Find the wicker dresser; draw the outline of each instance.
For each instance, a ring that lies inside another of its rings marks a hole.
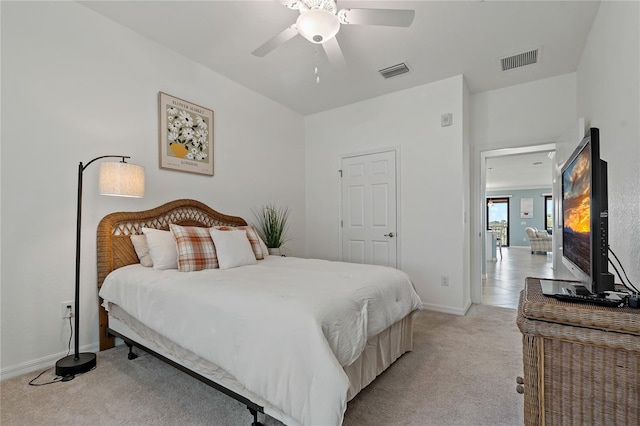
[[[524,390],[524,413],[525,425],[640,425],[640,309],[612,308],[586,304],[564,302],[542,295],[539,278],[527,278],[525,288],[520,295],[517,324],[523,334]]]

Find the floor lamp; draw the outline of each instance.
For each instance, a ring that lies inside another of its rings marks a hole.
[[[133,197],[142,197],[144,193],[144,167],[126,163],[125,160],[130,156],[112,155],[96,157],[85,165],[80,161],[78,171],[77,219],[76,238],[75,298],[75,319],[74,354],[66,356],[57,361],[55,370],[56,374],[66,380],[71,380],[77,374],[84,373],[96,367],[96,353],[79,353],[80,269],[82,194],[83,172],[91,163],[104,158],[122,158],[120,162],[101,162],[99,179],[100,193],[104,195],[109,195]]]

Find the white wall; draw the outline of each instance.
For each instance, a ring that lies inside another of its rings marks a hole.
[[[471,211],[471,293],[474,303],[481,302],[481,274],[484,270],[483,250],[485,201],[483,195],[483,187],[484,165],[481,160],[483,153],[494,152],[511,148],[525,150],[532,146],[549,144],[554,142],[576,123],[576,73],[571,73],[537,81],[471,95],[471,177],[471,199],[473,203]]]
[[[95,242],[96,225],[102,216],[114,211],[147,209],[178,198],[195,198],[225,213],[252,219],[251,209],[269,201],[290,206],[292,242],[288,246],[295,254],[304,256],[304,117],[234,83],[73,2],[2,2],[2,171],[1,371],[3,378],[47,364],[66,354],[69,327],[60,317],[60,302],[74,299],[76,191],[78,163],[106,154],[130,155],[132,163],[146,166],[146,198],[132,199],[99,196],[97,189],[97,165],[91,165],[85,172],[82,237],[81,348],[96,349],[98,339]],[[158,138],[157,97],[159,90],[214,110],[214,177],[162,170],[158,166]]]
[[[553,142],[576,118],[576,73],[570,73],[559,76],[472,95],[471,110],[472,145],[476,150],[533,145],[539,143]]]
[[[471,211],[473,207],[471,195],[471,184],[472,186],[471,173],[472,169],[471,164],[472,160],[471,153],[471,95],[465,80],[463,95],[463,156],[463,184],[464,188],[463,197],[463,233],[464,241],[463,266],[464,282],[466,283],[463,287],[463,300],[467,301],[471,301],[471,253],[472,249],[471,244],[472,241],[471,236]]]
[[[607,2],[601,4],[579,64],[577,75],[578,96],[577,101],[578,116],[585,117],[587,127],[596,127],[600,129],[600,141],[601,156],[608,164],[609,244],[622,263],[630,279],[640,288],[640,199],[640,2]]]
[[[470,302],[464,295],[464,289],[468,284],[463,263],[465,250],[464,220],[465,192],[463,146],[463,100],[464,82],[461,75],[449,79],[380,97],[306,117],[306,206],[307,252],[309,256],[330,259],[338,259],[339,251],[340,184],[338,170],[340,155],[399,146],[401,154],[400,173],[400,228],[402,261],[400,268],[410,274],[421,298],[427,308],[463,314]],[[440,127],[441,114],[453,113],[453,126]],[[440,275],[449,275],[450,285],[446,287],[440,285]]]

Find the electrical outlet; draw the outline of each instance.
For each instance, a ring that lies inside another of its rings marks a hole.
[[[441,278],[441,285],[444,286],[448,286],[449,284],[449,277],[446,275],[442,275]]]
[[[61,315],[62,319],[67,319],[74,316],[75,314],[75,305],[74,301],[64,301],[62,302],[61,303]],[[68,310],[69,305],[71,308],[71,312],[69,315],[69,308]]]

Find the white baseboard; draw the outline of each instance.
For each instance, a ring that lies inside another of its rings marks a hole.
[[[0,381],[28,373],[47,369],[53,367],[58,360],[66,356],[67,352],[66,351],[59,353],[50,355],[37,359],[28,361],[0,369]],[[80,352],[90,352],[95,353],[99,351],[99,344],[96,343],[80,347]]]
[[[466,302],[466,303],[464,308],[455,308],[450,306],[440,305],[435,304],[423,303],[423,309],[428,310],[445,313],[463,316],[467,313],[472,304],[470,300]]]

